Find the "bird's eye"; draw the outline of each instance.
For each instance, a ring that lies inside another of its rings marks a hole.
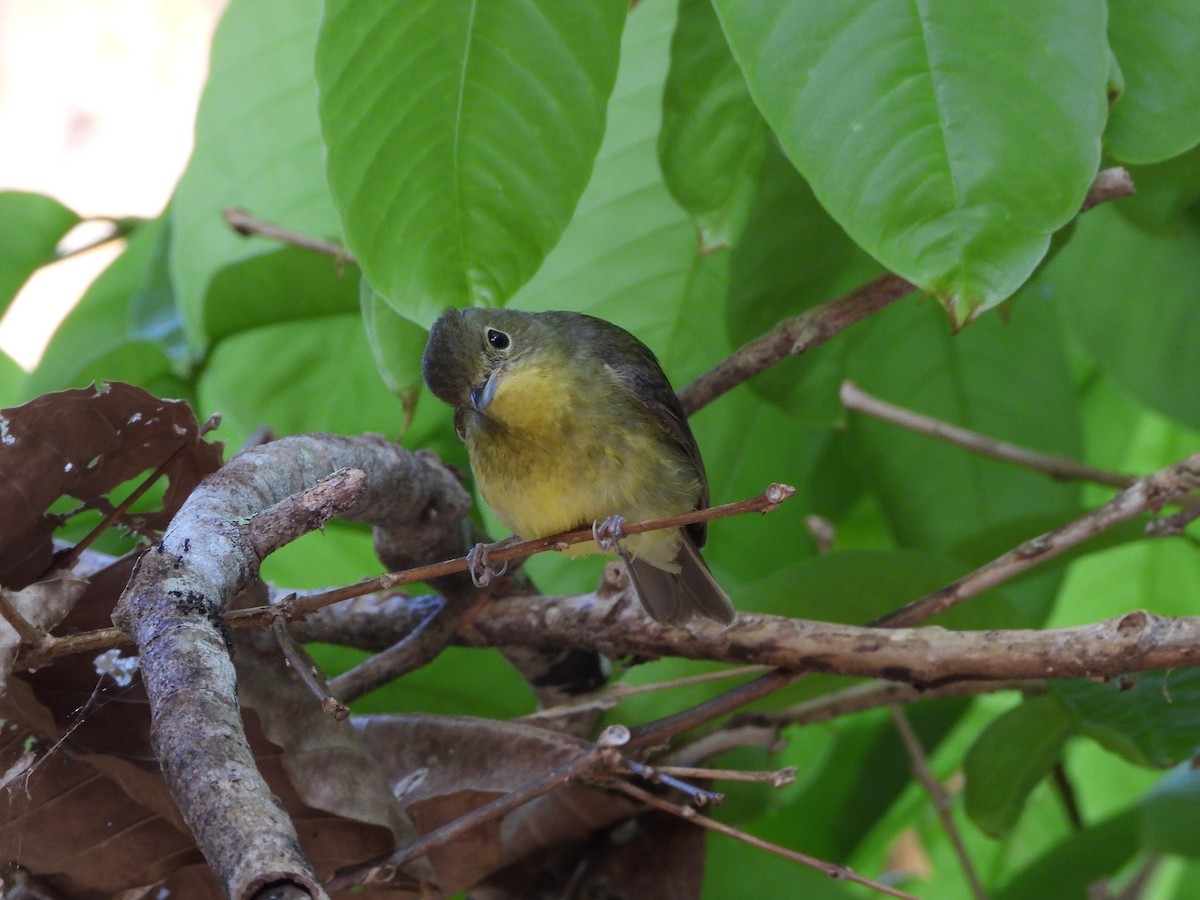
[[[491,347],[498,351],[503,351],[508,350],[511,344],[511,340],[508,334],[494,328],[488,328],[486,334],[487,341]]]

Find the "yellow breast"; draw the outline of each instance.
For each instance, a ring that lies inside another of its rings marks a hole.
[[[473,470],[483,496],[504,524],[523,538],[536,538],[576,528],[618,513],[631,521],[675,514],[695,508],[700,492],[699,476],[684,453],[666,437],[661,426],[615,383],[596,373],[582,377],[526,363],[503,373],[485,417],[472,416],[467,420],[466,437]],[[672,568],[681,533],[673,530],[632,536],[625,543],[630,551],[661,567]],[[596,552],[595,544],[580,544],[576,552]]]

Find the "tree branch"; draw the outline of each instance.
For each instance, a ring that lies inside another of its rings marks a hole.
[[[1139,611],[1089,625],[1049,630],[952,631],[940,628],[890,628],[855,626],[743,613],[726,629],[694,622],[684,630],[655,624],[633,606],[627,595],[607,599],[594,594],[571,598],[532,598],[520,604],[493,604],[477,617],[463,635],[470,644],[483,647],[498,643],[567,646],[593,646],[610,657],[635,656],[654,658],[667,655],[740,664],[750,662],[772,665],[787,671],[765,675],[743,688],[774,676],[792,680],[807,671],[878,678],[930,688],[959,681],[1058,678],[1108,678],[1131,672],[1200,664],[1200,617],[1166,618]],[[689,728],[708,720],[700,718],[685,725]]]
[[[849,410],[861,413],[920,434],[955,445],[987,457],[1033,469],[1058,480],[1084,480],[1119,489],[1127,488],[1135,481],[1134,477],[1089,466],[1067,457],[1046,454],[996,439],[884,401],[864,391],[854,382],[847,380],[841,384],[840,397],[844,406]]]
[[[316,526],[323,515],[341,512],[379,527],[420,534],[432,548],[458,539],[458,525],[471,502],[453,474],[429,458],[410,453],[375,436],[340,438],[329,434],[287,438],[240,454],[199,486],[180,509],[160,543],[142,557],[113,617],[138,646],[143,680],[151,708],[151,740],[171,794],[228,897],[248,897],[267,883],[290,883],[319,897],[322,890],[299,847],[294,827],[261,777],[243,729],[223,607],[256,579],[261,558],[298,531],[268,514],[269,527],[256,527],[255,516],[266,510],[299,509],[306,528]],[[343,478],[345,497],[325,496],[316,505],[306,502],[335,482],[328,477],[346,468],[372,473],[365,483]]]

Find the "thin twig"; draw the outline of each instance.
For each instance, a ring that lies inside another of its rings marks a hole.
[[[977,900],[986,900],[986,893],[968,853],[959,830],[953,819],[950,797],[944,786],[933,773],[922,745],[903,710],[897,706],[893,705],[888,707],[894,725],[908,754],[914,775],[930,797],[936,812],[949,838],[973,894]]]
[[[1099,172],[1090,187],[1080,208],[1080,212],[1086,212],[1098,204],[1111,200],[1134,195],[1135,187],[1131,176],[1127,169],[1120,167],[1113,167]]]
[[[87,549],[116,521],[163,476],[166,471],[189,447],[189,443],[183,443],[153,472],[119,504],[115,507],[87,534],[54,563],[50,571],[67,571],[72,567],[82,553]]]
[[[422,582],[469,570],[468,556],[389,574],[354,585],[297,599],[288,608],[289,617],[302,615],[343,600],[415,582]],[[763,494],[741,501],[656,519],[624,524],[621,531],[627,535],[693,524],[730,516],[754,512],[767,513],[794,495],[795,489],[790,486],[776,483],[769,486]],[[493,545],[488,554],[489,564],[493,564],[518,560],[546,550],[562,550],[572,545],[596,539],[593,529],[589,527],[537,539],[510,543],[506,541]],[[254,609],[231,614],[230,619],[256,614]]]
[[[340,261],[356,264],[356,260],[346,247],[339,243],[307,235],[264,220],[241,208],[231,207],[223,209],[222,214],[225,221],[234,231],[243,236],[259,236],[326,255]]]
[[[697,778],[769,784],[774,787],[779,788],[795,782],[797,766],[790,766],[774,771],[755,771],[720,769],[701,767],[661,765],[651,767],[653,772],[680,778]]]
[[[386,574],[354,585],[292,599],[277,606],[257,607],[226,612],[226,617],[231,627],[244,627],[262,624],[281,611],[286,619],[291,621],[341,601],[408,584],[426,581],[469,570],[468,557],[463,557]],[[767,513],[795,494],[793,487],[773,483],[759,496],[736,502],[668,517],[623,525],[624,534],[633,534],[753,512]],[[63,656],[132,645],[132,641],[121,629],[106,628],[49,641],[20,659],[19,666],[37,668]],[[573,544],[594,540],[593,529],[587,528],[535,540],[513,543],[502,542],[489,556],[492,563],[515,560],[548,550],[561,550]]]
[[[781,689],[806,674],[802,671],[789,671],[777,668],[770,671],[751,682],[741,685],[702,703],[661,719],[634,728],[628,750],[653,747],[667,743],[677,735],[711,721]]]
[[[403,865],[458,837],[476,826],[500,817],[573,779],[598,771],[616,771],[619,759],[619,749],[629,734],[623,726],[610,726],[600,737],[596,745],[556,768],[532,779],[511,791],[429,832],[418,839],[390,854],[367,862],[346,867],[336,872],[325,887],[331,892],[347,889],[353,886],[387,881]]]
[[[731,389],[766,370],[788,356],[797,355],[825,342],[855,323],[914,291],[914,285],[899,276],[887,273],[839,298],[779,323],[767,332],[750,341],[678,392],[684,410],[690,415]]]
[[[857,874],[845,866],[826,862],[805,854],[759,838],[699,813],[694,809],[670,802],[626,781],[617,780],[612,783],[615,788],[641,802],[696,824],[823,873],[832,879],[849,881],[863,885],[884,894],[906,900],[919,900],[912,895]]]
[[[1119,489],[1127,488],[1136,481],[1135,477],[1092,467],[1066,457],[1041,453],[1025,447],[1002,441],[884,401],[866,392],[853,382],[848,380],[841,384],[840,397],[845,407],[917,433],[950,443],[981,455],[1033,469],[1059,480],[1084,480]]]
[[[769,670],[768,666],[750,665],[640,685],[615,683],[591,694],[582,696],[573,701],[561,704],[520,717],[517,721],[533,722],[573,715],[583,710],[593,709],[603,711],[613,708],[626,698],[643,694],[750,675],[757,675]]]
[[[44,647],[47,643],[50,636],[45,632],[28,621],[12,604],[9,599],[9,590],[0,587],[0,615],[17,633],[20,643],[32,647]]]
[[[697,808],[711,803],[718,805],[724,802],[725,798],[723,794],[705,789],[681,780],[657,767],[646,765],[633,760],[625,759],[622,764],[630,772],[650,782],[659,783],[672,788],[688,796]]]
[[[331,694],[322,677],[318,675],[313,662],[298,646],[288,631],[286,623],[281,615],[272,620],[272,631],[289,666],[297,675],[313,696],[317,698],[323,711],[335,719],[344,721],[349,715],[348,707]]]
[[[990,681],[965,680],[943,684],[929,689],[899,682],[881,681],[861,684],[812,699],[783,710],[750,712],[732,719],[728,727],[740,727],[746,725],[771,726],[778,728],[828,721],[841,716],[893,705],[901,706],[922,701],[949,697],[972,696],[1009,691],[1019,691],[1027,695],[1045,693],[1045,682],[1038,680],[1012,680]]]
[[[1054,558],[1105,530],[1150,510],[1156,509],[1200,486],[1200,453],[1196,453],[1175,464],[1139,479],[1104,505],[1061,527],[1027,541],[962,578],[920,599],[873,622],[872,626],[893,628],[913,625],[926,620],[1049,559]]]

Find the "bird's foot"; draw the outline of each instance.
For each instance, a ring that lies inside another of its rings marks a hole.
[[[508,568],[508,561],[503,561],[498,568],[492,566],[489,561],[489,553],[494,545],[482,542],[475,545],[467,554],[468,571],[474,585],[478,588],[483,588],[488,586],[494,578],[504,575]]]
[[[623,527],[625,523],[624,517],[617,515],[613,515],[601,521],[599,520],[593,523],[593,538],[602,552],[616,552],[624,556],[620,542],[624,535]]]

